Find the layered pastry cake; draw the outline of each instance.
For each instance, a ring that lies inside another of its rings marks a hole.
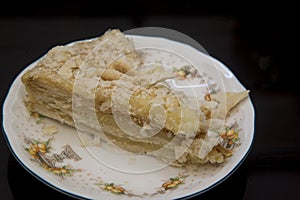
[[[208,95],[200,101],[181,92],[175,92],[168,86],[166,80],[174,78],[172,73],[167,72],[161,64],[155,64],[145,67],[141,53],[135,49],[133,42],[118,30],[109,30],[101,37],[86,41],[74,43],[70,45],[54,47],[32,68],[25,72],[22,79],[28,95],[25,101],[26,106],[30,112],[39,114],[56,120],[60,122],[75,127],[78,131],[88,134],[87,138],[98,138],[117,147],[134,153],[150,155],[176,166],[183,166],[189,164],[222,163],[226,157],[231,156],[232,150],[224,145],[224,120],[231,109],[248,96],[248,91],[236,92],[221,92]],[[94,145],[96,142],[82,141],[87,145]]]

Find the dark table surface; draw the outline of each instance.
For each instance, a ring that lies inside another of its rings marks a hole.
[[[74,15],[65,16],[60,13],[55,17],[46,15],[41,17],[31,16],[4,16],[0,18],[1,98],[2,104],[12,82],[19,72],[32,62],[44,54],[53,46],[59,44],[65,44],[75,40],[95,37],[100,35],[109,28],[119,28],[123,30],[140,27],[152,26],[170,28],[181,32],[191,37],[197,41],[212,55],[224,63],[239,79],[244,86],[251,91],[251,96],[255,109],[255,137],[252,150],[241,166],[226,180],[214,188],[194,198],[205,199],[229,198],[234,199],[300,199],[300,140],[299,77],[296,71],[299,65],[293,62],[295,37],[294,22],[288,15],[284,17],[275,15],[269,16],[260,13],[259,18],[239,13],[231,14],[207,14],[199,15],[195,13],[188,15],[179,14],[175,15],[171,13],[164,15],[159,12],[153,15],[120,15],[113,17],[108,15],[83,17]],[[0,134],[0,187],[1,199],[73,199],[47,186],[28,173],[15,159],[9,151],[3,134]]]

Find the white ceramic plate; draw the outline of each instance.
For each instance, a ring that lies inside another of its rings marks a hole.
[[[246,99],[232,111],[226,123],[238,122],[240,130],[240,145],[236,148],[233,156],[229,158],[221,165],[206,165],[195,168],[177,168],[169,166],[146,173],[127,173],[108,167],[95,159],[81,143],[75,129],[46,118],[38,119],[30,116],[24,105],[23,100],[26,94],[24,86],[21,81],[21,77],[24,72],[35,65],[37,61],[26,68],[14,81],[6,98],[3,108],[3,126],[5,131],[7,142],[12,152],[21,165],[37,178],[51,187],[74,197],[90,199],[138,199],[142,197],[149,199],[171,199],[194,196],[210,189],[228,177],[242,163],[250,149],[254,135],[254,110],[250,98]],[[199,67],[201,74],[213,90],[240,91],[246,90],[228,68],[218,61],[198,51],[190,46],[163,38],[135,36],[130,36],[134,41],[136,48],[143,48],[148,61],[162,62],[165,66],[179,69],[187,63]],[[180,90],[185,90],[187,84],[192,83],[199,91],[200,97],[207,89],[191,75],[179,80],[169,83]],[[45,128],[51,129],[52,125],[58,129],[57,133],[50,135],[44,134]],[[127,169],[134,168],[136,163],[134,156],[127,164]],[[117,156],[114,151],[106,150],[106,156],[113,158]],[[49,163],[40,162],[41,157]]]

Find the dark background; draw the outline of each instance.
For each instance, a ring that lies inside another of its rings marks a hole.
[[[44,54],[52,47],[59,44],[65,44],[75,40],[95,37],[100,35],[110,28],[119,28],[123,31],[134,28],[151,26],[169,28],[179,31],[191,37],[200,43],[210,54],[224,63],[239,79],[244,86],[251,91],[251,98],[255,107],[256,117],[255,138],[252,150],[242,165],[226,180],[214,188],[203,194],[194,198],[203,199],[268,199],[300,199],[300,140],[299,77],[298,72],[299,64],[296,60],[299,52],[298,46],[299,26],[297,10],[297,6],[287,1],[274,1],[270,2],[260,1],[243,1],[239,3],[226,1],[222,2],[212,1],[161,1],[157,0],[137,1],[97,1],[87,0],[79,2],[53,0],[55,1],[39,1],[35,3],[28,1],[10,1],[0,7],[0,54],[1,106],[11,84],[21,70]],[[1,199],[73,199],[46,186],[28,173],[23,168],[12,156],[5,142],[4,135],[0,133],[0,183]]]

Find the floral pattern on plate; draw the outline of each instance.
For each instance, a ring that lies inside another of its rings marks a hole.
[[[185,176],[182,176],[171,178],[167,181],[162,184],[163,189],[162,191],[170,190],[170,189],[172,190],[177,189],[180,185],[184,184],[184,179],[188,177],[188,175],[183,175]]]
[[[59,154],[50,152],[51,147],[51,143],[53,139],[54,138],[51,138],[46,141],[41,141],[28,138],[25,138],[25,144],[29,145],[24,149],[31,155],[33,161],[39,163],[42,168],[50,172],[63,178],[63,177],[68,176],[72,176],[74,172],[81,171],[80,169],[75,169],[71,167],[73,166],[67,165],[66,164],[60,166],[56,164],[58,163],[63,163],[64,160],[68,158],[68,159],[72,159],[76,161],[81,160],[81,157],[78,156],[71,147],[72,146],[68,145],[65,146],[63,151]]]

